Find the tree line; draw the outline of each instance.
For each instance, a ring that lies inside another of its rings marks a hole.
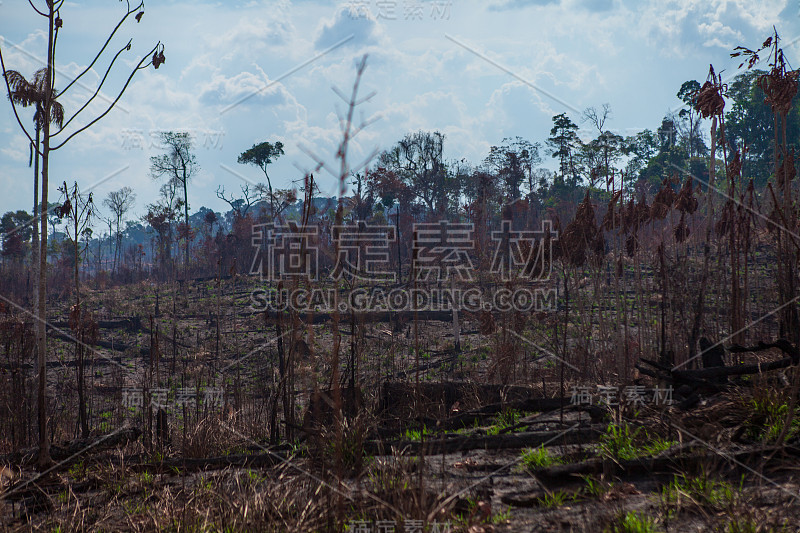
[[[376,157],[370,169],[350,175],[351,195],[345,203],[345,221],[361,220],[398,225],[400,236],[410,237],[413,222],[441,219],[493,223],[501,218],[504,205],[523,211],[526,225],[534,225],[552,210],[563,219],[569,219],[587,190],[600,202],[606,202],[618,190],[635,197],[652,196],[665,178],[687,171],[702,185],[708,181],[708,146],[700,114],[694,109],[700,83],[692,79],[682,84],[676,95],[685,104],[679,111],[667,113],[658,127],[622,137],[608,126],[613,113],[609,105],[588,108],[577,118],[564,113],[553,116],[550,134],[543,142],[532,142],[518,137],[502,139],[480,162],[444,159],[446,136],[438,131],[412,131]],[[202,207],[190,215],[189,184],[200,168],[188,132],[166,132],[161,135],[162,153],[150,159],[150,176],[163,181],[158,199],[148,205],[142,218],[129,220],[137,196],[129,186],[111,192],[101,201],[108,214],[93,209],[79,236],[65,231],[69,222],[56,208],[66,200],[37,206],[36,213],[46,213],[52,237],[47,254],[56,271],[73,271],[77,260],[90,273],[124,281],[154,274],[167,278],[177,268],[180,276],[210,276],[235,267],[243,272],[252,253],[249,234],[254,223],[300,220],[303,210],[300,190],[274,187],[269,166],[285,153],[281,141],[257,143],[240,154],[237,163],[259,167],[264,179],[231,191],[220,185],[215,194],[231,208],[224,214]],[[724,116],[725,137],[732,152],[741,152],[742,176],[762,188],[774,173],[772,162],[773,114],[757,81],[765,72],[753,68],[737,76],[727,88],[730,105]],[[5,212],[0,221],[4,265],[21,264],[32,257],[36,240],[27,210]],[[318,186],[309,192],[313,207],[309,222],[330,227],[337,204],[336,198],[320,198]],[[795,147],[800,139],[800,106],[796,97],[787,119],[787,136]],[[592,134],[580,138],[580,123]],[[555,163],[555,171],[545,167],[548,157]]]

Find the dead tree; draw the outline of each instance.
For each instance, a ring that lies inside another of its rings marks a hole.
[[[63,114],[63,108],[57,102],[88,72],[95,72],[94,67],[123,23],[133,15],[137,22],[142,19],[144,2],[133,5],[127,0],[126,11],[90,63],[59,92],[54,86],[56,69],[55,64],[57,36],[64,24],[59,12],[64,5],[64,0],[48,0],[43,8],[38,8],[31,0],[30,4],[36,13],[46,19],[47,46],[46,57],[47,63],[41,90],[31,95],[41,107],[41,146],[37,144],[19,117],[15,101],[11,98],[12,108],[17,122],[41,161],[41,206],[48,206],[49,174],[49,161],[50,153],[66,145],[71,139],[89,128],[109,113],[119,100],[129,85],[135,73],[152,65],[156,69],[164,62],[163,45],[159,42],[136,63],[116,97],[105,110],[81,126],[67,130],[68,126],[83,112],[100,93],[116,60],[125,52],[131,50],[131,41],[117,51],[109,63],[96,89],[78,110],[67,119]],[[38,398],[39,466],[45,468],[51,464],[47,426],[46,397],[46,366],[47,348],[46,333],[47,299],[46,273],[47,269],[47,209],[41,209],[39,214],[41,235],[38,263],[35,267],[35,273],[38,278],[38,303],[35,317],[42,317],[37,321],[38,381]],[[19,81],[6,68],[0,46],[0,66],[9,96],[19,87]],[[56,131],[51,131],[51,121],[55,117]],[[65,139],[56,138],[63,134]]]
[[[699,340],[699,345],[704,369],[712,368],[725,367],[725,363],[724,359],[725,353],[725,349],[720,343],[714,344],[706,337],[701,337]],[[715,381],[722,382],[727,382],[727,376],[718,376]]]
[[[80,282],[80,270],[81,256],[88,249],[88,245],[81,250],[80,237],[90,230],[91,221],[95,214],[95,209],[92,194],[84,195],[80,191],[76,182],[70,190],[65,181],[59,189],[64,197],[64,202],[57,210],[58,215],[67,221],[67,235],[72,240],[74,260],[74,279],[75,303],[70,312],[70,325],[75,334],[75,344],[77,368],[77,386],[79,405],[79,421],[82,438],[88,438],[89,434],[85,393],[84,364],[87,342],[92,337],[96,337],[96,324],[81,307]]]

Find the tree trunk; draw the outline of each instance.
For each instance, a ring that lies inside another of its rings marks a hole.
[[[458,308],[456,304],[455,298],[453,298],[453,307],[452,314],[453,316],[452,323],[454,339],[454,349],[456,353],[460,353],[461,349],[460,340],[460,328]],[[455,295],[455,274],[451,272],[451,281],[450,286],[452,295]]]
[[[697,296],[693,321],[688,340],[688,347],[689,351],[687,363],[695,358],[697,351],[697,343],[699,339],[701,330],[704,311],[705,297],[705,291],[709,269],[709,261],[713,223],[714,212],[713,197],[711,193],[715,184],[715,179],[716,161],[715,157],[716,149],[717,116],[712,116],[711,131],[710,165],[709,172],[709,184],[707,188],[707,199],[708,204],[707,209],[707,221],[706,235],[703,250],[704,254],[702,274],[701,280]]]
[[[398,265],[398,272],[397,283],[400,284],[402,283],[402,268],[400,235],[400,204],[398,203],[396,214],[397,249]]]
[[[33,233],[32,256],[33,284],[33,294],[38,295],[39,249],[39,222],[38,218],[39,214],[39,193],[38,189],[39,181],[38,177],[39,169],[40,128],[37,125],[35,134],[34,161],[34,179],[33,188],[34,196],[33,219]],[[32,310],[35,322],[38,316],[36,303],[32,303]]]
[[[38,466],[42,469],[48,468],[52,463],[49,450],[49,441],[47,433],[46,384],[46,356],[47,352],[46,333],[46,285],[47,231],[44,231],[47,223],[47,209],[43,208],[41,212],[40,224],[43,230],[40,243],[39,266],[37,341],[38,359],[38,407],[39,455],[37,460]],[[42,170],[42,205],[47,207],[48,195],[48,171],[50,144],[49,118],[51,106],[52,85],[54,54],[53,30],[54,26],[54,12],[52,4],[49,9],[48,38],[48,68],[45,87],[45,99],[43,123]]]
[[[81,307],[80,292],[79,267],[79,243],[78,239],[79,223],[79,212],[77,187],[76,185],[73,199],[74,219],[74,259],[75,307],[75,324],[74,328],[77,365],[77,387],[79,406],[79,422],[82,438],[87,438],[89,434],[84,385],[84,348],[81,341],[83,338],[83,315]]]
[[[190,234],[189,227],[188,204],[187,181],[188,177],[184,168],[183,190],[184,194],[184,207],[185,231],[185,251],[184,274],[184,279],[188,280],[189,253]]]

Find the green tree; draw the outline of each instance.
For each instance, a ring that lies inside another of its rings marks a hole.
[[[590,171],[590,185],[594,186],[596,181],[602,179],[605,183],[607,191],[612,184],[613,164],[620,158],[623,138],[605,128],[606,123],[611,116],[611,110],[609,104],[605,104],[599,109],[590,106],[583,112],[583,121],[592,123],[598,133],[598,137],[586,144],[581,143],[582,156]],[[600,160],[598,165],[598,156]]]
[[[697,155],[703,155],[705,147],[699,132],[700,115],[695,108],[697,94],[701,87],[698,81],[694,80],[689,80],[682,84],[676,96],[686,105],[679,111],[678,116],[688,123],[686,127],[687,134],[685,143],[687,148],[689,157],[693,157]]]
[[[279,141],[274,143],[266,142],[255,144],[249,149],[239,155],[237,162],[241,164],[247,164],[256,166],[260,168],[264,174],[267,183],[270,206],[270,218],[276,217],[275,195],[268,171],[268,166],[284,154],[283,143]]]
[[[580,144],[580,140],[577,135],[578,126],[565,114],[562,113],[553,117],[553,127],[551,128],[550,135],[546,142],[550,149],[551,156],[559,160],[560,179],[568,185],[574,187],[578,185],[579,180],[578,167],[576,159],[576,151]]]
[[[2,233],[2,256],[14,259],[20,259],[24,257],[27,251],[27,246],[32,234],[31,222],[33,217],[24,210],[6,212],[0,220],[0,230]]]
[[[657,131],[659,142],[659,148],[663,151],[671,148],[677,145],[678,141],[678,130],[674,116],[668,115],[662,119],[661,125]]]
[[[725,116],[725,128],[726,138],[733,148],[742,152],[742,176],[754,178],[757,183],[765,183],[773,171],[774,114],[769,104],[765,102],[765,95],[757,80],[768,72],[761,70],[751,70],[738,75],[729,85],[728,93],[731,103]],[[800,146],[800,96],[795,95],[792,108],[787,117],[787,135],[790,145]]]
[[[523,183],[527,182],[529,195],[533,189],[533,169],[542,162],[539,153],[540,145],[536,143],[531,143],[519,137],[514,138],[504,138],[500,146],[491,146],[489,155],[484,162],[496,172],[502,184],[507,202],[520,198],[522,194],[521,187]]]
[[[657,135],[652,130],[646,129],[636,134],[626,137],[623,142],[622,149],[622,153],[629,158],[626,165],[626,174],[630,183],[640,178],[642,172],[652,158],[658,154],[659,150],[659,140]]]
[[[687,168],[688,161],[686,152],[681,148],[675,145],[670,146],[668,145],[659,150],[658,154],[648,160],[645,166],[640,173],[639,179],[647,181],[651,187],[658,187],[664,178],[679,174],[683,171],[691,172],[691,168]],[[702,175],[697,175],[697,177],[703,179]]]
[[[611,185],[614,171],[613,165],[620,159],[624,140],[621,136],[609,131],[605,131],[596,138],[586,143],[581,143],[578,149],[577,156],[589,173],[589,185],[594,188],[598,182],[604,182],[607,191]]]
[[[698,164],[701,158],[688,159],[688,152],[678,142],[678,130],[674,116],[667,115],[662,119],[662,123],[656,132],[647,129],[626,138],[622,144],[622,153],[629,157],[626,167],[627,185],[631,186],[637,181],[647,181],[651,187],[659,186],[663,179],[673,175],[681,169],[685,169],[702,179],[705,174]]]

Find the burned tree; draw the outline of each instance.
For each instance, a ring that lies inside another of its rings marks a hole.
[[[170,187],[182,189],[183,199],[178,207],[182,207],[184,212],[184,226],[178,230],[184,239],[184,276],[188,277],[189,253],[189,247],[191,239],[191,233],[189,223],[188,182],[196,173],[199,169],[195,156],[192,152],[192,140],[188,132],[163,132],[160,137],[166,153],[151,157],[151,174],[154,179],[166,176]]]
[[[47,1],[42,9],[29,2],[35,12],[46,20],[47,47],[46,56],[47,65],[44,71],[36,108],[41,110],[41,147],[20,120],[14,99],[11,99],[13,111],[18,124],[41,160],[41,205],[48,205],[49,153],[63,147],[74,137],[88,129],[109,113],[120,99],[137,71],[150,67],[158,68],[165,61],[163,45],[159,42],[134,65],[116,97],[105,110],[81,126],[69,129],[69,125],[83,112],[98,95],[108,79],[115,62],[123,53],[131,50],[131,41],[117,51],[110,61],[98,86],[79,109],[68,118],[59,115],[58,101],[94,67],[123,23],[132,16],[139,23],[144,13],[144,1],[134,5],[126,2],[126,11],[90,63],[61,90],[55,90],[55,63],[58,34],[64,26],[64,21],[60,15],[65,0]],[[46,373],[47,339],[46,334],[47,300],[46,270],[47,258],[47,214],[43,209],[40,215],[41,241],[36,274],[39,278],[37,311],[34,315],[40,317],[37,328],[38,373],[39,465],[46,468],[51,462],[47,429],[46,396]],[[0,46],[0,66],[9,96],[19,88],[19,80],[10,75]],[[50,125],[53,118],[57,128],[52,132]]]
[[[122,235],[120,227],[125,215],[133,206],[136,199],[136,195],[131,188],[126,186],[116,191],[111,191],[103,202],[111,211],[114,217],[116,233],[115,238],[115,245],[112,266],[112,272],[116,274],[117,263],[118,263],[122,241]]]
[[[264,174],[267,184],[267,195],[270,205],[270,218],[273,219],[277,216],[276,204],[276,198],[268,171],[268,166],[282,155],[284,155],[283,144],[279,141],[274,143],[266,142],[255,144],[249,149],[239,155],[237,162],[241,164],[247,164],[257,166],[261,169]],[[257,186],[256,191],[264,186]]]
[[[84,365],[87,345],[87,341],[93,340],[97,334],[97,327],[94,321],[81,307],[80,278],[80,265],[82,255],[87,251],[88,247],[81,248],[80,237],[91,231],[91,221],[95,214],[95,208],[92,193],[84,194],[80,192],[77,182],[70,188],[65,181],[59,189],[64,199],[63,204],[57,209],[59,216],[67,221],[67,233],[72,243],[74,267],[74,304],[70,311],[70,325],[75,335],[75,341],[77,385],[79,408],[79,421],[82,438],[87,438],[89,434],[85,393]]]

